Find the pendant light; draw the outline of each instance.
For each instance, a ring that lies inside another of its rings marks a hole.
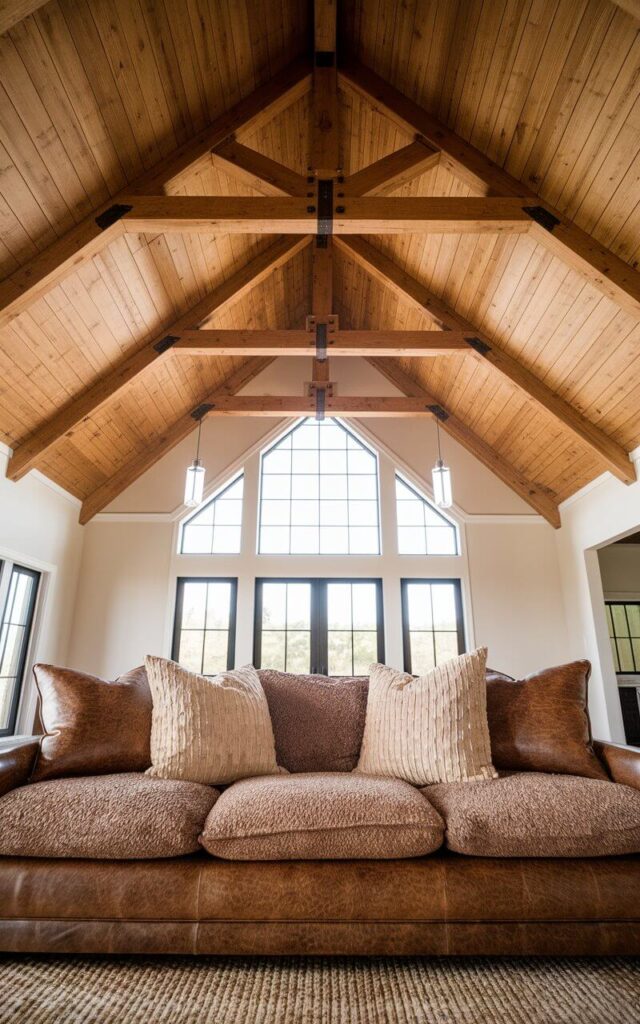
[[[448,508],[452,506],[452,494],[451,471],[444,463],[441,456],[439,423],[437,415],[435,418],[437,438],[438,456],[436,464],[432,470],[432,476],[434,499],[437,506],[441,508]]]
[[[202,420],[203,416],[198,416],[198,426],[196,455],[192,464],[187,468],[185,484],[184,504],[189,507],[196,507],[202,502],[204,489],[205,470],[199,458]]]

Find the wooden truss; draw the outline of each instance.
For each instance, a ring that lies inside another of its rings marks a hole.
[[[555,496],[512,466],[401,368],[396,358],[462,355],[485,362],[569,431],[605,468],[627,483],[636,478],[627,452],[521,364],[406,273],[361,235],[413,232],[529,232],[628,313],[640,317],[640,275],[551,206],[368,69],[352,63],[336,64],[336,0],[316,0],[314,61],[299,61],[231,110],[177,152],[0,284],[0,325],[8,323],[37,298],[123,232],[233,232],[285,235],[220,287],[46,422],[16,449],[9,463],[8,477],[18,480],[60,441],[73,435],[88,417],[159,360],[187,354],[248,357],[246,363],[192,413],[182,416],[154,447],[129,462],[84,501],[80,520],[85,523],[194,428],[194,415],[231,416],[436,416],[444,429],[555,526],[560,524]],[[312,306],[305,330],[213,330],[206,327],[211,316],[244,294],[308,245],[313,251]],[[333,304],[333,265],[335,249],[408,304],[427,314],[438,329],[426,331],[341,330]],[[338,125],[338,85],[361,96],[414,137],[414,142],[345,178],[341,165]],[[301,175],[236,141],[236,133],[263,124],[310,90],[312,94],[312,135],[308,177]],[[279,355],[313,356],[310,390],[305,396],[239,396],[237,392]],[[401,397],[338,397],[332,393],[329,358],[362,355],[399,389]],[[171,194],[194,169],[210,160],[260,194],[247,198]],[[477,194],[470,197],[398,198],[387,194],[441,162]]]

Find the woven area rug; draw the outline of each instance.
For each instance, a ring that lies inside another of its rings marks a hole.
[[[270,959],[204,958],[192,959],[13,957],[0,958],[0,1021],[4,1024],[301,1024],[606,1024],[637,1024],[640,1020],[640,961],[623,959],[364,959],[296,958]]]

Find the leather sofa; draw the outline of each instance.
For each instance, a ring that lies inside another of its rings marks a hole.
[[[574,858],[503,858],[461,855],[442,848],[429,856],[399,860],[235,861],[217,859],[204,852],[155,860],[56,859],[15,856],[0,857],[0,951],[20,953],[213,954],[476,955],[640,955],[640,855]],[[40,746],[37,739],[5,741],[0,749],[0,796],[28,782]],[[640,790],[640,751],[597,742],[594,749],[612,781]]]

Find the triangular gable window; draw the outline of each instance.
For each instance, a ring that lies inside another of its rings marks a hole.
[[[455,525],[430,503],[428,499],[398,475],[396,475],[396,501],[398,532],[398,552],[402,555],[459,555],[457,531]]]
[[[197,554],[238,554],[241,549],[242,508],[244,476],[241,475],[210,499],[183,524],[180,553]]]

